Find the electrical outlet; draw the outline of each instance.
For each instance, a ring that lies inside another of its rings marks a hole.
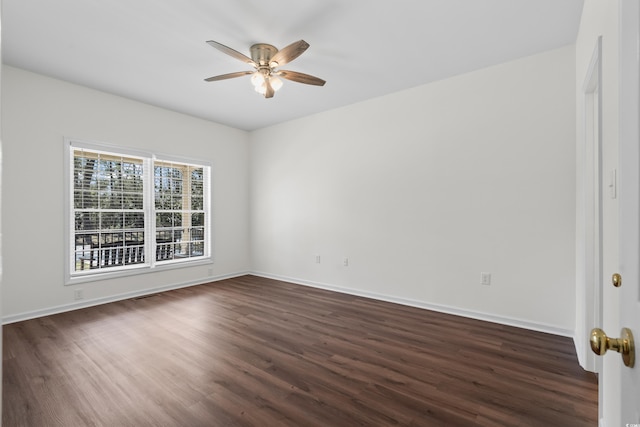
[[[480,280],[481,285],[489,286],[491,283],[491,273],[486,272],[482,272],[481,275],[481,282]]]
[[[83,291],[82,289],[75,289],[74,292],[74,299],[77,300],[81,300],[84,298]]]
[[[343,266],[347,267],[348,265],[349,267],[349,260],[346,256],[343,260]]]
[[[208,271],[208,273],[209,277],[213,276],[213,268],[209,268]]]
[[[319,264],[320,262],[321,264],[321,257],[320,255],[316,255],[315,258],[315,262]]]

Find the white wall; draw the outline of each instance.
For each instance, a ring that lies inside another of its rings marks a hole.
[[[574,329],[575,280],[574,257],[575,219],[575,69],[574,46],[563,48],[261,130],[251,134],[251,228],[253,269],[259,274],[422,306],[569,335]],[[491,286],[479,285],[481,271],[493,273]],[[349,266],[343,266],[343,257],[349,258]]]
[[[5,226],[3,231],[4,265],[2,313],[6,322],[76,307],[72,292],[79,286],[84,290],[85,303],[100,302],[119,297],[244,273],[249,270],[248,163],[249,136],[245,132],[6,66],[2,69],[2,136],[4,157],[2,215]],[[214,264],[152,273],[73,286],[64,286],[63,208],[63,140],[65,136],[104,142],[120,146],[151,150],[160,153],[181,155],[212,161],[213,240]]]

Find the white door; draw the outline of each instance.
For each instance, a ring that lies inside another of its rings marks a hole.
[[[620,365],[615,374],[619,375],[621,412],[621,425],[640,425],[640,361],[638,357],[637,341],[640,337],[640,106],[640,59],[639,55],[640,25],[640,2],[633,0],[621,0],[620,5],[620,127],[619,140],[619,259],[620,263],[619,272],[622,277],[622,285],[619,289],[620,295],[619,305],[620,327],[625,327],[631,330],[636,340],[635,366],[631,368]],[[620,331],[607,331],[607,333],[617,338]]]
[[[619,20],[618,81],[619,107],[617,148],[605,143],[604,152],[607,162],[603,172],[614,178],[613,186],[615,201],[608,200],[603,211],[603,298],[602,325],[608,338],[626,338],[622,328],[630,331],[636,341],[640,336],[640,3],[636,0],[619,0]],[[640,360],[636,343],[634,366],[626,366],[620,354],[610,351],[604,356],[599,382],[600,427],[632,426],[640,427]],[[614,288],[610,277],[617,272],[622,278],[620,287]],[[604,346],[605,341],[601,338],[600,343]],[[609,114],[605,109],[603,115]]]

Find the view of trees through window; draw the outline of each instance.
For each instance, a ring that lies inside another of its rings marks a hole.
[[[94,270],[140,264],[153,264],[179,261],[206,255],[205,167],[201,166],[140,158],[78,148],[73,148],[73,210],[75,242],[73,252],[74,272],[88,273]],[[153,190],[153,196],[145,197],[145,182],[149,182]],[[149,233],[153,233],[154,239],[147,239]]]
[[[154,187],[156,226],[156,243],[171,244],[170,248],[175,256],[189,257],[204,255],[204,216],[203,168],[186,165],[179,165],[155,161],[154,166]]]

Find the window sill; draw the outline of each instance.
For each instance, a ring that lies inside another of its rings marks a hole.
[[[170,262],[159,264],[152,266],[148,265],[134,266],[130,268],[111,272],[108,271],[104,272],[81,275],[71,276],[66,276],[64,285],[67,286],[113,279],[153,273],[169,270],[187,268],[204,265],[212,265],[214,260],[210,257],[187,262],[183,261]]]

